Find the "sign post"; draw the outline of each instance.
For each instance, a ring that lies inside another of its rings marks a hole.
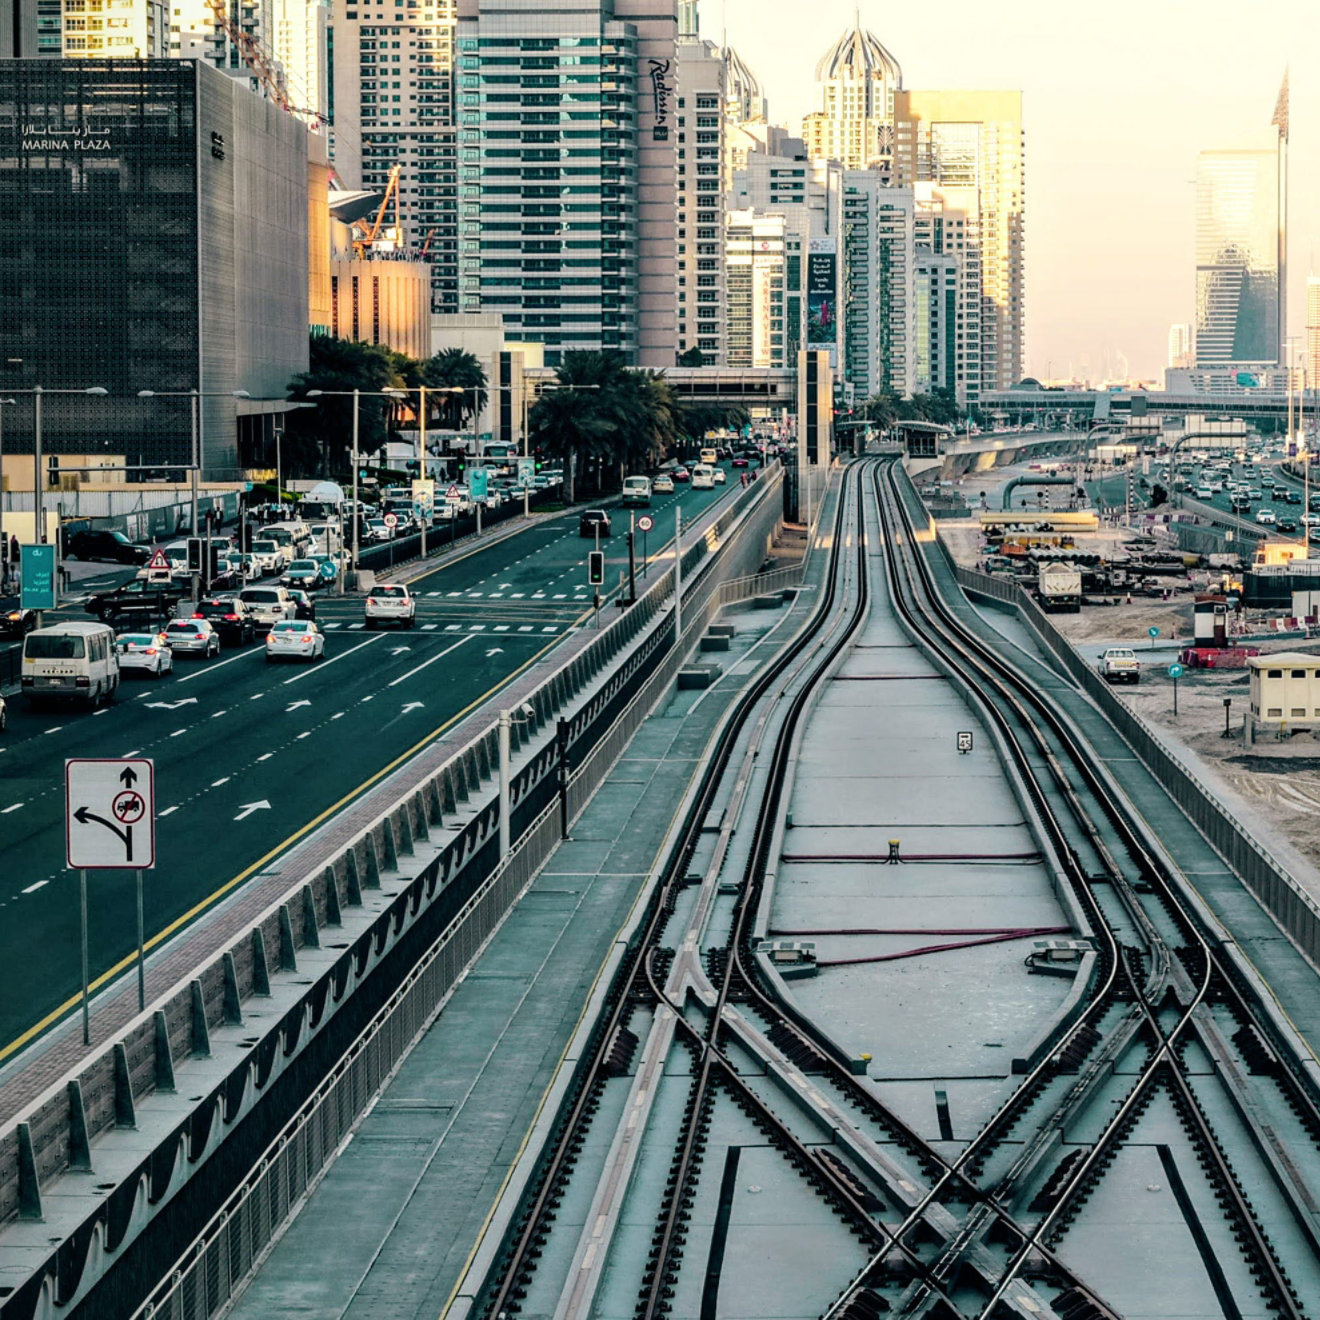
[[[80,871],[82,1008],[83,1044],[90,1044],[87,871],[134,869],[137,888],[137,961],[139,1011],[145,1008],[143,871],[155,867],[154,761],[146,758],[70,758],[65,761],[65,810],[66,866]]]
[[[1178,681],[1183,673],[1183,666],[1179,663],[1175,662],[1170,664],[1167,671],[1169,676],[1173,682],[1173,715],[1176,717],[1178,713]]]
[[[1153,652],[1155,646],[1155,642],[1160,634],[1160,629],[1155,626],[1148,627],[1148,636],[1150,639],[1150,647]]]
[[[37,612],[37,627],[43,626],[42,611],[56,608],[55,559],[55,546],[51,544],[21,544],[20,551],[21,583],[20,587],[21,607],[25,610],[30,609]]]
[[[647,535],[654,526],[654,518],[648,514],[643,514],[637,520],[637,527],[642,533],[643,538],[642,577],[646,578],[649,560],[647,546]]]

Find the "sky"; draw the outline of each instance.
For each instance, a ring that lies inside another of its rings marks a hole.
[[[938,6],[891,5],[862,0],[861,19],[899,61],[907,89],[1010,88],[1023,91],[1026,144],[1027,370],[1039,377],[1124,375],[1162,380],[1170,323],[1192,320],[1194,284],[1194,181],[1199,150],[1259,145],[1268,133],[1284,69],[1291,66],[1289,334],[1304,334],[1306,275],[1320,269],[1320,0],[1115,0],[1085,9],[1043,0],[945,0]],[[854,0],[702,0],[702,35],[719,42],[722,26],[767,93],[771,118],[797,132],[812,103],[814,63],[854,21]]]

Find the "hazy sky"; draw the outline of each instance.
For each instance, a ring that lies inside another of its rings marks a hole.
[[[935,7],[870,3],[861,4],[862,21],[898,59],[906,88],[1021,88],[1026,132],[1028,370],[1038,375],[1121,371],[1123,354],[1133,375],[1152,376],[1164,368],[1169,323],[1191,320],[1194,282],[1194,178],[1200,149],[1252,145],[1252,134],[1267,134],[1284,68],[1291,64],[1290,334],[1304,333],[1304,284],[1311,263],[1320,274],[1320,0],[1142,0],[1117,0],[1084,8],[1040,0],[947,0]],[[768,91],[771,119],[797,129],[811,103],[815,62],[854,19],[850,0],[702,0],[702,35],[718,42],[721,26]]]

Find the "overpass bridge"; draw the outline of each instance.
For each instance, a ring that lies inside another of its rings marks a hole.
[[[1116,422],[1152,415],[1197,415],[1239,419],[1250,422],[1287,420],[1288,396],[1281,392],[1253,391],[1230,395],[1141,391],[1109,391],[1014,388],[982,393],[981,406],[989,411],[1004,413],[1018,424],[1039,420],[1049,414],[1072,413],[1079,421]],[[1307,414],[1320,407],[1320,390],[1313,389],[1293,395],[1294,415],[1304,404]]]

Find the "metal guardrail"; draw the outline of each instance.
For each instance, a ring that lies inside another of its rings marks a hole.
[[[722,583],[720,589],[720,604],[730,604],[756,596],[800,586],[805,573],[806,561],[805,555],[801,563],[789,567],[751,575]]]
[[[296,1206],[315,1186],[370,1103],[438,1013],[459,976],[497,928],[559,841],[558,802],[552,800],[542,809],[505,859],[472,895],[312,1095],[289,1122],[152,1297],[134,1313],[134,1320],[208,1320],[232,1300]],[[684,554],[685,571],[694,574],[684,588],[684,645],[669,647],[569,780],[569,819],[579,815],[673,679],[686,656],[687,642],[704,630],[724,602],[724,586],[735,587],[736,600],[762,593],[756,584],[771,575],[745,575],[722,584],[707,569],[728,528],[748,510],[732,507],[716,522],[713,532]],[[672,574],[657,583],[645,594],[663,602],[672,594]],[[775,498],[776,482],[768,484],[767,499]],[[763,549],[749,545],[759,559]]]
[[[1103,713],[1189,819],[1313,965],[1320,966],[1320,907],[1281,863],[1234,819],[1207,785],[1165,745],[1140,716],[1129,709],[1072,646],[1037,603],[1018,584],[957,565],[943,540],[935,542],[958,582],[966,590],[1015,607],[1029,627]]]

